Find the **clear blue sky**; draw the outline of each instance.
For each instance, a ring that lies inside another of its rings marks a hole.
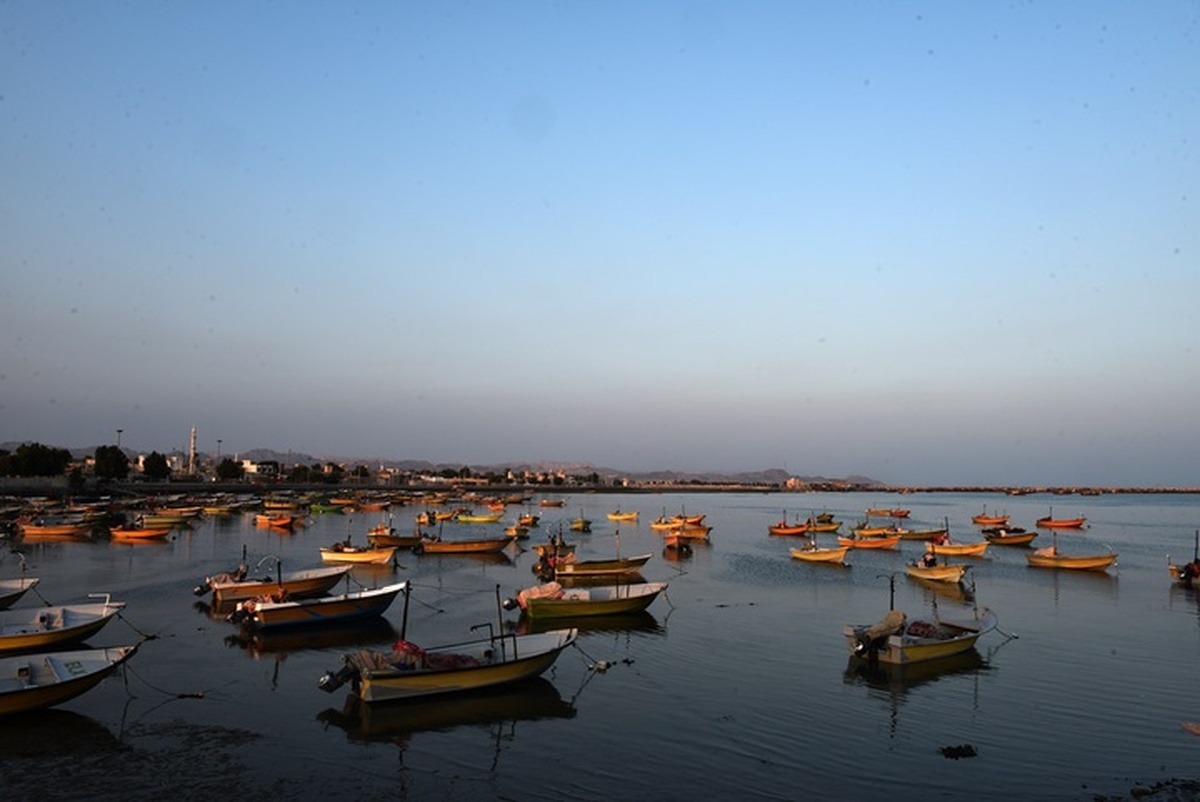
[[[116,442],[142,451],[184,448],[195,425],[201,450],[229,454],[254,448],[469,464],[553,460],[627,469],[744,470],[785,467],[794,474],[863,474],[892,483],[1200,485],[1200,3],[557,2],[551,3],[56,2],[0,2],[0,438],[76,447]]]

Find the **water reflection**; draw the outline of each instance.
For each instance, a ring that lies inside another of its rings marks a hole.
[[[508,725],[508,737],[515,735],[515,722],[552,718],[574,718],[577,711],[571,703],[563,699],[556,687],[545,678],[536,678],[512,685],[431,698],[385,703],[366,704],[352,694],[348,695],[341,711],[330,707],[316,716],[323,723],[345,730],[348,740],[394,742],[402,747],[407,746],[413,735],[421,732],[450,730],[458,727]]]
[[[912,690],[925,684],[953,676],[979,673],[991,669],[978,650],[971,649],[965,652],[944,658],[908,664],[889,664],[851,655],[843,676],[846,684],[864,684],[874,689],[886,691],[894,700],[902,700]]]
[[[283,658],[293,652],[313,649],[356,648],[379,645],[393,642],[399,638],[399,633],[387,619],[380,617],[361,622],[348,624],[344,622],[288,629],[280,632],[257,632],[243,628],[225,638],[226,645],[243,649],[247,654],[257,659],[270,654]]]
[[[90,757],[122,749],[121,741],[103,725],[85,715],[61,709],[45,709],[4,718],[4,726],[0,727],[0,756],[6,759],[31,757],[76,755]]]
[[[518,634],[540,633],[561,629],[575,628],[582,634],[592,632],[629,632],[660,633],[666,630],[652,614],[644,610],[632,613],[611,615],[564,617],[554,617],[547,619],[532,618],[523,613],[514,627]]]

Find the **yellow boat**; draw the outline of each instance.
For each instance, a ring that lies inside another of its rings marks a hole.
[[[14,656],[0,659],[0,715],[19,713],[53,706],[74,698],[93,688],[136,652],[137,646],[120,647]]]
[[[1093,571],[1106,571],[1116,561],[1118,554],[1111,552],[1105,555],[1064,555],[1059,553],[1056,546],[1052,546],[1036,550],[1026,555],[1028,564],[1033,567]]]
[[[846,625],[843,631],[850,653],[879,663],[905,664],[937,659],[961,653],[973,648],[979,637],[997,626],[997,615],[989,609],[982,608],[970,619],[946,619],[936,616],[930,621],[908,621],[904,612],[892,609],[880,621],[872,625]]]
[[[453,519],[460,523],[494,523],[499,521],[503,515],[502,511],[497,513],[481,514],[476,514],[460,513]]]
[[[506,634],[469,642],[422,649],[402,639],[390,653],[361,650],[345,657],[343,669],[326,673],[319,681],[319,688],[331,692],[350,680],[354,694],[367,703],[396,701],[466,691],[512,683],[539,676],[553,664],[563,650],[576,641],[576,629],[561,629],[537,634]]]
[[[549,558],[553,561],[550,567],[558,577],[593,576],[618,576],[638,573],[641,568],[653,557],[651,553],[630,557],[618,557],[606,560],[575,560],[574,552]]]
[[[622,522],[637,522],[640,513],[638,511],[630,512],[622,512],[618,510],[614,512],[607,513],[607,519],[611,521]]]
[[[519,608],[530,617],[538,618],[626,614],[645,610],[667,587],[666,582],[629,584],[604,587],[582,588],[563,588],[558,582],[549,582],[544,585],[521,591],[515,599],[507,599],[503,604],[506,610]]]
[[[919,562],[905,566],[907,575],[914,578],[938,582],[953,583],[960,582],[970,566],[963,564],[946,564],[942,563],[931,565],[923,565]]]
[[[84,640],[102,629],[125,605],[121,602],[113,602],[105,595],[105,601],[98,603],[49,607],[27,608],[0,612],[0,654],[6,654],[60,647],[67,644]]]
[[[827,547],[818,547],[812,542],[807,548],[790,548],[791,558],[809,562],[818,562],[844,564],[845,556],[849,550],[849,546]]]
[[[941,543],[932,540],[927,546],[928,550],[937,555],[982,557],[990,544],[987,540],[976,543],[952,543],[948,541]]]
[[[319,547],[322,562],[331,562],[382,565],[391,561],[397,549],[397,546],[373,547],[358,547],[343,543],[339,543],[329,547]]]

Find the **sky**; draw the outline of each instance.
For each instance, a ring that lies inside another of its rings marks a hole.
[[[586,463],[620,470],[751,471],[780,467],[799,477],[865,475],[891,484],[1200,486],[1200,3],[686,2],[74,2],[6,0],[0,10],[0,438],[73,448],[116,443],[140,451],[185,449],[193,426],[202,452],[232,454],[260,447],[317,455],[488,465],[512,462]]]

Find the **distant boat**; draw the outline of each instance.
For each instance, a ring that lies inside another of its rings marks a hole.
[[[1036,526],[1040,528],[1082,528],[1086,523],[1086,517],[1081,516],[1076,518],[1064,519],[1054,519],[1052,509],[1049,515],[1045,517],[1037,519]]]
[[[378,588],[361,590],[343,594],[296,600],[266,598],[243,600],[229,617],[229,621],[260,629],[272,629],[281,627],[323,625],[353,621],[376,617],[383,614],[407,584],[403,582]]]
[[[564,589],[558,582],[551,582],[544,585],[521,591],[515,599],[507,599],[504,603],[505,610],[519,608],[532,618],[541,618],[625,614],[643,611],[667,588],[667,582],[643,583],[605,587]]]
[[[827,547],[818,547],[814,541],[809,541],[808,547],[790,548],[791,557],[802,561],[844,564],[845,556],[849,550],[849,546]]]

